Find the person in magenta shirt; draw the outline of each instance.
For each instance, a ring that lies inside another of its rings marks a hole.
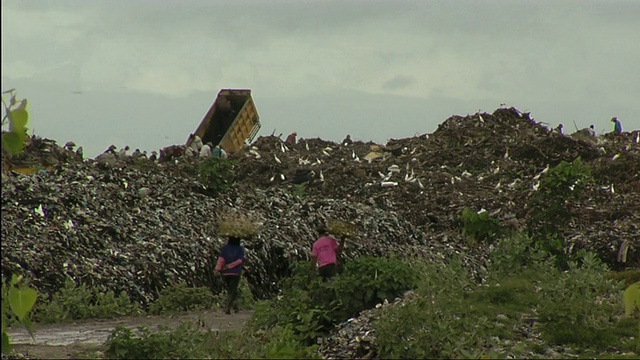
[[[220,272],[223,277],[227,293],[225,313],[230,314],[232,306],[236,314],[239,310],[238,305],[238,289],[242,272],[244,257],[244,249],[240,243],[240,238],[231,236],[228,240],[228,243],[222,247],[216,266],[216,271]]]
[[[318,230],[319,238],[314,242],[311,255],[312,259],[311,265],[313,270],[317,266],[320,276],[326,281],[337,274],[337,255],[341,253],[345,241],[338,243],[335,238],[331,237],[328,233],[328,231],[325,226],[321,226]]]

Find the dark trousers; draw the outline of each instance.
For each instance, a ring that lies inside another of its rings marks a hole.
[[[232,307],[237,313],[238,309],[238,289],[240,281],[240,275],[224,275],[223,278],[225,286],[227,293],[227,297],[225,305],[225,312],[229,313]]]
[[[328,264],[319,268],[318,271],[319,271],[319,275],[322,277],[323,281],[327,281],[329,279],[333,277],[337,274],[337,266],[334,262],[333,264]]]

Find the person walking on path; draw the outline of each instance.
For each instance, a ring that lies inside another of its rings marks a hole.
[[[337,274],[337,257],[342,251],[344,244],[344,239],[339,244],[334,237],[329,235],[325,225],[319,227],[318,232],[319,238],[314,242],[311,255],[312,259],[311,266],[313,271],[317,266],[320,277],[322,277],[323,281],[326,281],[333,277]]]
[[[614,123],[614,132],[618,134],[622,133],[622,127],[621,123],[618,119],[617,117],[613,117],[610,121]]]
[[[235,313],[239,312],[238,301],[238,289],[241,277],[245,251],[243,247],[241,246],[239,237],[230,236],[226,245],[223,246],[217,261],[216,270],[221,273],[227,293],[227,297],[225,305],[225,313],[230,314],[232,307]]]

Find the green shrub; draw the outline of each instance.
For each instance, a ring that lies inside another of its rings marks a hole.
[[[306,344],[313,344],[318,337],[325,335],[338,324],[356,315],[363,310],[372,307],[386,299],[390,300],[417,286],[417,272],[406,263],[395,259],[363,257],[346,264],[340,274],[328,282],[322,282],[315,272],[310,271],[308,262],[294,263],[291,277],[283,281],[281,293],[274,299],[257,303],[251,322],[253,329],[268,329],[277,325],[282,326],[290,325],[296,339]]]
[[[532,215],[528,220],[529,235],[533,237],[537,246],[556,257],[557,265],[565,269],[571,257],[567,252],[565,240],[562,234],[563,227],[571,220],[572,216],[569,210],[570,205],[580,200],[583,195],[587,185],[593,181],[589,167],[582,163],[582,159],[578,158],[571,163],[564,161],[552,168],[541,178],[538,190],[534,194],[527,205],[531,210]]]
[[[615,279],[615,280],[623,282],[625,285],[627,287],[637,282],[640,282],[640,270],[625,270],[627,271],[614,272],[610,272],[606,274],[606,278],[611,279]]]
[[[190,287],[184,282],[167,287],[160,292],[158,299],[151,304],[148,311],[153,314],[159,314],[206,309],[210,309],[215,307],[219,307],[220,299],[215,297],[207,287]]]
[[[34,315],[34,319],[39,322],[46,323],[51,323],[92,318],[111,318],[139,314],[142,312],[139,304],[132,302],[124,290],[117,297],[113,291],[101,292],[96,289],[90,289],[84,284],[77,285],[71,278],[67,278],[65,285],[61,290],[53,295],[50,300],[45,298],[38,305]]]
[[[210,157],[201,161],[198,167],[198,171],[201,181],[209,191],[216,193],[222,192],[228,188],[232,183],[234,174],[232,170],[233,166],[232,161],[216,157]]]
[[[38,298],[38,292],[29,286],[28,282],[22,276],[12,275],[8,285],[4,283],[4,277],[2,283],[2,347],[3,359],[5,353],[10,353],[12,348],[10,337],[7,331],[7,327],[11,324],[18,323],[24,325],[28,332],[32,335],[31,328],[31,322],[30,318],[31,312]]]
[[[499,220],[493,217],[486,211],[477,212],[465,207],[462,212],[461,219],[463,227],[463,233],[469,242],[473,243],[482,242],[492,243],[498,237],[502,235],[503,231],[502,227],[500,225]]]
[[[317,358],[315,352],[318,346],[305,347],[296,340],[290,327],[275,327],[266,332],[238,331],[240,330],[215,331],[199,328],[191,322],[183,322],[175,329],[171,330],[166,327],[162,327],[157,331],[151,331],[146,327],[137,328],[137,332],[122,326],[117,327],[111,334],[106,342],[107,348],[105,354],[108,358],[121,359],[134,359],[145,358],[154,359],[177,358],[214,358],[218,359],[233,358],[299,359],[304,358]]]

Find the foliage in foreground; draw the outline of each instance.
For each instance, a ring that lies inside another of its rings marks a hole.
[[[190,322],[184,322],[174,330],[169,330],[165,327],[153,332],[144,326],[137,329],[137,334],[132,330],[121,326],[115,329],[109,337],[105,355],[110,358],[119,359],[137,359],[142,358],[155,359],[178,358],[247,358],[290,359],[315,358],[315,347],[304,347],[295,339],[290,327],[275,327],[267,332],[256,332],[232,330],[228,331],[215,331],[202,329]]]
[[[201,161],[198,167],[198,173],[202,182],[211,193],[219,193],[224,191],[231,186],[233,179],[233,166],[232,161],[216,157],[210,157]]]
[[[544,356],[544,347],[551,345],[560,345],[573,348],[578,353],[602,353],[612,348],[638,351],[636,334],[637,319],[624,318],[620,304],[622,284],[606,278],[606,267],[593,254],[582,253],[578,261],[568,263],[569,271],[558,270],[555,266],[555,259],[543,251],[534,249],[532,240],[526,237],[516,236],[499,242],[490,255],[491,263],[487,271],[487,280],[483,285],[472,284],[460,262],[453,261],[446,264],[429,264],[423,275],[419,299],[386,309],[375,324],[378,355],[383,358],[477,358],[481,356],[500,357],[508,355],[527,356],[526,350]]]
[[[24,325],[31,334],[31,324],[29,316],[32,309],[37,299],[38,295],[36,290],[28,286],[21,276],[13,275],[8,285],[2,282],[2,353],[6,353],[10,352],[12,347],[9,335],[6,330],[10,322],[18,322]]]

